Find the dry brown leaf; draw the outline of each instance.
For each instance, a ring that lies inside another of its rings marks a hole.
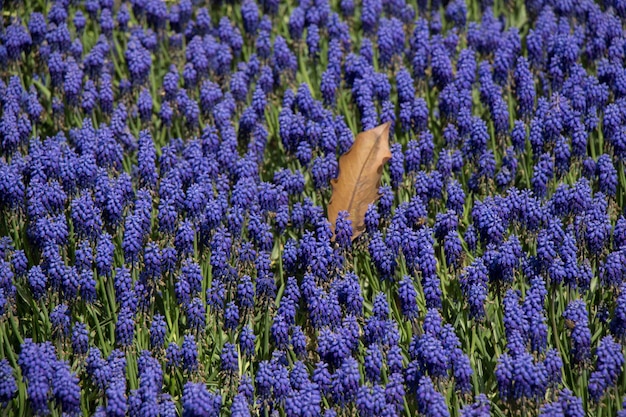
[[[350,149],[339,158],[339,174],[337,179],[331,181],[332,189],[332,196],[327,210],[329,221],[334,229],[339,211],[347,211],[352,222],[353,233],[352,237],[353,241],[365,228],[364,222],[365,214],[369,205],[375,202],[379,197],[379,188],[384,164],[392,157],[389,146],[389,137],[390,123],[388,122],[373,129],[359,133]]]

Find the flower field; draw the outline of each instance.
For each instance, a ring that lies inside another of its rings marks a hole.
[[[626,417],[626,217],[626,0],[312,0],[290,1],[112,0],[0,1],[0,416],[214,417],[461,416]],[[389,159],[378,141],[366,160],[355,158],[361,132],[389,142]],[[349,185],[345,175],[366,176],[368,181]],[[372,199],[349,199],[367,188]]]

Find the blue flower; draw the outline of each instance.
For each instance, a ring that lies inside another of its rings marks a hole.
[[[617,171],[614,166],[610,156],[606,154],[602,154],[597,160],[596,171],[598,178],[599,188],[601,192],[609,196],[614,197],[615,195],[618,181],[617,176]]]
[[[63,361],[57,361],[54,366],[54,371],[51,381],[52,389],[54,397],[65,414],[76,416],[81,415],[81,389],[77,375],[71,372],[69,364]]]
[[[370,382],[375,383],[379,383],[381,376],[381,371],[383,364],[383,356],[378,345],[374,344],[368,347],[364,360],[365,372],[366,376]]]
[[[187,318],[187,327],[196,331],[203,332],[206,326],[206,308],[204,302],[198,297],[194,297],[189,304],[185,304],[185,310]]]
[[[69,336],[71,327],[71,312],[66,304],[58,304],[50,313],[50,322],[53,329],[53,333],[59,336],[64,338]]]
[[[192,373],[198,370],[198,351],[197,346],[194,335],[185,335],[182,346],[180,352],[180,356],[182,360],[183,367],[187,372]]]
[[[214,394],[208,391],[206,385],[203,383],[199,383],[187,382],[184,387],[182,398],[182,413],[183,417],[219,417],[222,403],[222,399],[220,395]]]
[[[578,363],[582,363],[588,360],[591,355],[591,333],[589,327],[589,320],[585,302],[581,300],[573,300],[567,307],[563,314],[566,323],[571,332],[571,352],[574,362]]]
[[[27,384],[27,392],[31,408],[36,413],[45,414],[49,413],[49,401],[53,387],[53,378],[57,364],[57,359],[55,349],[50,342],[38,343],[33,342],[32,339],[26,338],[22,344],[20,353],[18,357],[18,362],[23,376]]]
[[[569,389],[563,387],[558,393],[558,401],[560,404],[564,414],[567,417],[583,417],[585,414],[582,401],[579,397],[575,396]]]
[[[589,393],[592,399],[597,402],[602,398],[608,388],[615,385],[623,370],[624,358],[620,344],[614,340],[612,336],[606,336],[600,340],[596,353],[597,359],[596,368],[591,374],[588,387]]]
[[[379,21],[379,25],[377,34],[379,57],[379,63],[382,67],[386,67],[390,65],[394,56],[401,54],[404,50],[405,41],[404,36],[403,26],[401,21],[395,18],[388,19],[384,18]]]
[[[429,417],[448,417],[450,414],[443,395],[435,390],[431,377],[425,376],[420,379],[417,389],[417,404],[419,412]]]
[[[230,343],[225,343],[222,349],[221,358],[221,369],[227,372],[237,372],[239,368],[238,357],[236,346]]]
[[[165,345],[166,327],[164,316],[157,313],[153,316],[152,322],[150,328],[150,344],[152,349],[156,349],[161,348]]]
[[[230,412],[231,410],[231,416],[236,417],[247,417],[251,416],[249,406],[245,397],[243,394],[237,394],[234,398],[231,407]]]
[[[547,386],[547,378],[545,366],[541,362],[534,363],[532,355],[525,353],[515,357],[511,357],[506,353],[500,356],[496,370],[496,375],[501,397],[509,399],[532,398],[540,398],[545,394],[545,390]]]
[[[277,36],[274,41],[274,53],[272,58],[279,72],[290,71],[295,71],[297,67],[297,61],[296,57],[293,53],[289,48],[287,44],[285,39],[281,36]]]
[[[343,362],[338,370],[333,374],[332,378],[331,395],[339,404],[345,404],[355,399],[358,393],[359,387],[360,376],[358,368],[358,363],[353,357],[348,357]]]
[[[134,338],[135,316],[134,312],[128,307],[123,307],[118,314],[117,322],[115,328],[115,335],[116,343],[120,346],[124,347],[128,347],[132,345]]]
[[[544,360],[544,364],[546,371],[547,377],[547,381],[550,386],[556,387],[561,384],[562,378],[562,374],[563,362],[558,351],[553,348],[549,349]]]
[[[14,398],[18,390],[14,374],[14,370],[6,359],[2,359],[0,362],[0,403],[4,406],[10,401]]]
[[[147,80],[152,62],[151,59],[150,53],[136,37],[131,37],[131,39],[127,46],[125,56],[133,84],[137,85],[141,85]]]
[[[356,400],[356,404],[359,415],[371,417],[383,415],[383,410],[385,406],[385,400],[383,388],[379,385],[375,385],[372,389],[367,386],[360,387]]]
[[[485,394],[479,394],[475,399],[474,403],[464,406],[461,410],[461,417],[486,417],[490,416],[491,405],[489,400]]]
[[[365,34],[371,34],[375,32],[381,14],[383,10],[383,6],[381,0],[366,0],[362,5],[362,14],[361,18],[362,20],[363,30]]]

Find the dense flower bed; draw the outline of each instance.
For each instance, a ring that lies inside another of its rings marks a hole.
[[[215,416],[519,416],[624,416],[626,321],[626,221],[624,217],[626,141],[626,1],[546,0],[463,1],[332,0],[213,2],[146,0],[39,1],[4,5],[0,41],[0,415]],[[391,121],[391,159],[384,169],[380,199],[367,210],[364,233],[352,241],[352,222],[343,212],[332,226],[325,215],[340,156],[350,148],[355,134]]]

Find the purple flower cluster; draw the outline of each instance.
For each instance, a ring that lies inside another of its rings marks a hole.
[[[597,359],[596,367],[589,379],[589,393],[591,398],[595,401],[599,401],[609,387],[613,386],[617,383],[618,379],[623,371],[624,360],[624,356],[622,352],[622,346],[614,340],[612,336],[607,336],[599,341],[596,353]]]
[[[39,344],[34,342],[30,339],[26,339],[23,344],[18,359],[18,363],[22,374],[27,384],[28,395],[32,409],[35,414],[49,414],[52,401],[65,413],[69,415],[81,415],[80,403],[81,393],[78,377],[71,371],[68,363],[58,359],[54,346],[49,342]],[[7,386],[3,388],[5,400],[11,399],[11,374],[6,375],[6,368],[4,368],[5,376],[8,376]]]
[[[621,388],[626,330],[626,238],[624,166],[626,159],[626,42],[624,1],[531,1],[505,8],[492,2],[376,0],[304,0],[291,4],[268,0],[202,6],[189,0],[54,1],[41,12],[18,4],[0,23],[0,352],[0,409],[26,406],[34,414],[164,416],[334,415],[397,416],[405,414],[482,416],[523,405],[542,416],[579,416],[599,411]],[[339,172],[338,158],[350,150],[355,133],[389,122],[391,159],[384,169],[378,200],[368,206],[363,225],[346,210],[331,225],[324,214]]]

